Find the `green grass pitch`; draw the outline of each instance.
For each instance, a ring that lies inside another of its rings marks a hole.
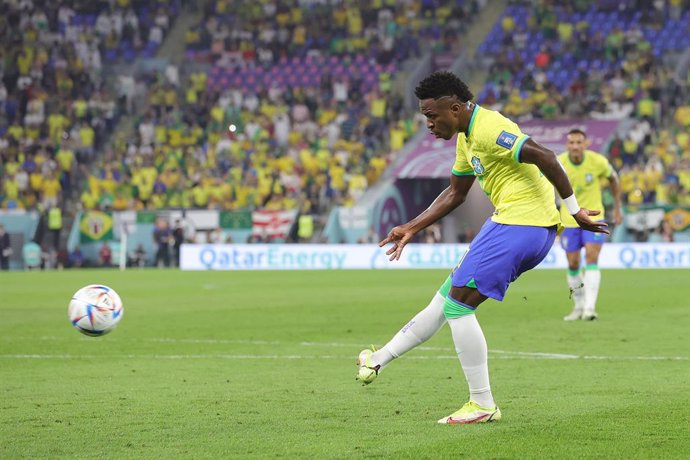
[[[435,421],[455,410],[467,400],[467,387],[447,327],[425,345],[394,362],[367,388],[355,382],[355,355],[368,344],[382,345],[426,303],[446,276],[444,271],[181,272],[174,270],[0,273],[0,458],[423,458],[686,458],[690,449],[690,301],[687,271],[603,271],[598,321],[567,323],[561,319],[570,310],[564,271],[532,271],[513,284],[504,303],[487,301],[477,315],[487,336],[493,392],[504,414],[501,422],[474,426],[440,426]],[[84,337],[69,325],[66,313],[68,299],[80,286],[100,282],[116,289],[126,305],[123,321],[112,334],[99,338]]]

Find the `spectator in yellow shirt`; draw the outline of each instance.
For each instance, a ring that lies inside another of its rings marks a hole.
[[[377,181],[387,166],[388,162],[384,157],[380,156],[375,156],[370,159],[369,164],[369,171],[372,172],[367,174],[367,180],[369,183],[373,183]]]
[[[331,189],[335,192],[335,196],[339,197],[343,195],[346,185],[345,180],[346,170],[335,160],[329,169],[330,183]]]
[[[402,149],[405,143],[406,133],[401,123],[396,123],[391,126],[390,131],[390,148],[392,152],[396,152]]]
[[[42,203],[46,210],[52,207],[56,207],[60,205],[60,200],[62,187],[54,172],[50,170],[44,177],[42,185]]]
[[[207,187],[209,200],[208,203],[208,207],[212,209],[219,209],[221,208],[225,198],[230,195],[230,188],[229,184],[224,182],[221,178],[217,177],[213,179],[211,186],[210,184],[208,188]]]
[[[24,129],[16,120],[7,130],[7,135],[17,141],[22,141],[24,137]]]
[[[78,120],[82,120],[86,117],[88,109],[88,103],[84,98],[80,96],[79,98],[75,100],[72,104],[72,108],[74,112],[74,114]]]
[[[682,127],[686,128],[690,128],[690,104],[678,107],[674,115],[674,120]]]
[[[650,96],[648,91],[644,91],[642,96],[637,104],[637,113],[638,117],[648,119],[652,124],[656,118],[656,108],[657,104]]]
[[[4,166],[4,170],[7,175],[14,175],[18,172],[20,167],[20,163],[17,159],[17,155],[10,155],[10,157],[7,161]]]
[[[50,138],[53,143],[60,143],[62,139],[63,133],[68,127],[69,123],[69,119],[62,114],[62,108],[58,108],[58,110],[56,113],[52,113],[48,118],[49,134]]]
[[[21,204],[19,200],[19,185],[17,182],[14,174],[9,174],[5,179],[3,185],[3,191],[4,199],[2,204],[3,208],[7,209],[11,209],[22,208]]]
[[[348,183],[348,195],[355,200],[359,199],[364,193],[368,185],[366,177],[362,173],[359,167],[350,176]]]
[[[29,185],[31,190],[36,193],[40,193],[42,189],[43,180],[43,176],[40,171],[40,168],[36,168],[29,176]]]
[[[376,91],[372,96],[370,104],[370,109],[372,117],[377,118],[384,118],[386,113],[386,107],[387,103],[385,98],[380,92]]]
[[[72,170],[75,159],[75,154],[67,145],[63,144],[57,152],[54,159],[57,161],[62,178],[62,182],[67,193],[71,190],[72,178]]]
[[[95,132],[93,128],[87,123],[82,123],[79,128],[78,132],[79,134],[79,138],[81,142],[81,146],[76,155],[81,156],[80,161],[85,162],[92,158],[94,154],[95,140]]]
[[[115,195],[113,202],[113,209],[117,211],[124,211],[129,209],[132,207],[131,198],[126,192],[125,190],[117,189]]]
[[[161,209],[165,208],[167,203],[167,199],[166,194],[161,191],[157,190],[152,195],[150,201],[150,206],[148,206],[152,209]]]
[[[192,192],[193,204],[195,208],[207,208],[209,200],[208,192],[204,185],[200,183],[196,183],[192,188]]]

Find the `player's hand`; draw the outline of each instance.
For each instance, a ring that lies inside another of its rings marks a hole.
[[[609,234],[609,231],[607,229],[608,225],[604,222],[597,222],[590,219],[590,216],[595,216],[600,214],[600,211],[594,211],[581,208],[573,217],[578,224],[582,229],[594,232],[601,233]]]
[[[389,233],[388,236],[379,242],[379,246],[382,247],[389,243],[393,243],[393,246],[387,250],[386,255],[390,255],[389,259],[390,261],[399,260],[401,254],[404,247],[414,236],[415,232],[411,230],[405,225],[395,226]]]
[[[617,226],[618,225],[622,224],[623,218],[622,219],[622,214],[620,208],[616,208],[615,206],[614,211],[614,222]]]

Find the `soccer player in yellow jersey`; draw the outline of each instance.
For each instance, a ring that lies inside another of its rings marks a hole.
[[[601,276],[598,266],[598,259],[604,240],[604,234],[582,229],[570,215],[566,206],[561,206],[561,219],[565,228],[560,238],[562,247],[566,252],[569,267],[567,280],[574,302],[574,307],[571,313],[563,318],[567,321],[580,320],[593,320],[597,318],[596,305]],[[587,149],[588,141],[585,133],[577,128],[568,132],[566,144],[567,151],[560,154],[558,158],[565,170],[581,204],[588,209],[600,211],[597,219],[604,220],[604,207],[602,201],[602,180],[607,179],[614,197],[614,223],[618,225],[622,222],[620,184],[616,173],[603,155]],[[585,271],[583,276],[580,268],[581,250],[585,247]]]
[[[489,381],[487,345],[481,328],[475,316],[475,310],[487,297],[501,301],[509,285],[522,273],[538,265],[551,249],[561,222],[555,203],[554,187],[562,197],[575,221],[584,229],[597,232],[607,232],[605,223],[592,221],[590,217],[599,213],[579,207],[568,178],[556,155],[522,133],[517,125],[499,113],[481,107],[472,102],[473,96],[465,83],[450,72],[436,72],[421,81],[415,91],[429,130],[437,137],[448,140],[457,135],[456,160],[450,175],[450,184],[425,211],[407,223],[393,228],[380,245],[393,244],[386,254],[393,260],[398,260],[406,244],[418,233],[446,215],[463,203],[473,183],[477,180],[494,205],[495,211],[472,242],[468,251],[453,270],[428,305],[409,322],[381,350],[364,349],[358,356],[358,379],[366,384],[374,380],[380,370],[394,359],[429,339],[447,322],[470,390],[470,400],[456,412],[438,421],[443,424],[462,424],[494,421],[501,419],[501,413],[493,399]]]

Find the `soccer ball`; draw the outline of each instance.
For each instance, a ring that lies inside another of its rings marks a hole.
[[[122,318],[123,314],[123,307],[122,302],[118,294],[112,289],[104,285],[92,284],[84,287],[78,290],[72,297],[68,306],[68,316],[71,323],[74,327],[82,333],[89,336],[100,336],[108,333],[116,327]]]

